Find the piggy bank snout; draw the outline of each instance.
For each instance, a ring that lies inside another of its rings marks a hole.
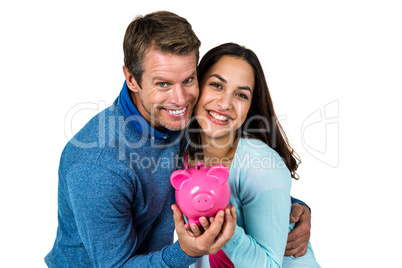
[[[196,209],[198,211],[206,211],[212,208],[214,204],[214,200],[209,194],[203,193],[198,195],[193,199],[192,204],[195,210]]]

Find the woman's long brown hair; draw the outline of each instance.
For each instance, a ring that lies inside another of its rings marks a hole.
[[[231,56],[242,59],[248,62],[254,71],[255,85],[251,105],[246,119],[243,125],[239,128],[237,133],[240,137],[244,136],[259,139],[275,150],[282,158],[291,173],[292,178],[298,179],[299,177],[296,171],[300,162],[299,157],[291,147],[285,133],[282,128],[275,113],[268,87],[262,67],[255,53],[249,49],[234,43],[226,43],[212,49],[205,54],[197,68],[198,81],[200,82],[207,71],[223,56]],[[195,156],[203,156],[201,138],[199,131],[189,131],[188,136],[190,140],[190,145],[187,152],[189,155],[190,159],[195,159]],[[201,129],[196,120],[191,120],[188,130]]]

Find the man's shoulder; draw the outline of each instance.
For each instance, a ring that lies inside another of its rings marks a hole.
[[[123,116],[114,103],[114,104],[105,109],[94,116],[68,141],[63,150],[61,157],[60,166],[70,166],[77,163],[81,163],[84,165],[90,165],[95,164],[102,159],[102,155],[116,154],[115,149],[119,138],[118,131],[118,118]],[[106,161],[114,158],[113,156]]]

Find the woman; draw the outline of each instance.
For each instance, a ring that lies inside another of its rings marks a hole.
[[[210,50],[202,59],[198,68],[198,79],[200,83],[200,98],[194,110],[195,118],[189,128],[190,141],[186,151],[189,166],[194,166],[199,160],[205,165],[223,164],[230,168],[229,182],[231,189],[230,205],[235,205],[237,214],[237,227],[231,240],[216,255],[204,256],[194,267],[257,267],[319,267],[310,248],[304,256],[296,259],[292,257],[283,257],[288,233],[293,228],[289,226],[291,176],[297,179],[298,160],[290,146],[275,114],[263,71],[256,55],[250,50],[233,43],[227,43]],[[209,227],[209,222],[204,220],[202,225],[205,230]]]

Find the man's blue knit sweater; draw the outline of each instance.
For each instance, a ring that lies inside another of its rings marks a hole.
[[[173,244],[174,221],[170,207],[175,201],[173,188],[170,184],[169,177],[176,168],[177,157],[179,150],[180,132],[158,132],[149,126],[129,99],[125,83],[121,93],[112,106],[101,112],[89,121],[67,144],[62,154],[59,171],[58,208],[58,227],[56,240],[52,250],[45,258],[48,267],[186,267],[198,260],[185,255],[177,242]]]

